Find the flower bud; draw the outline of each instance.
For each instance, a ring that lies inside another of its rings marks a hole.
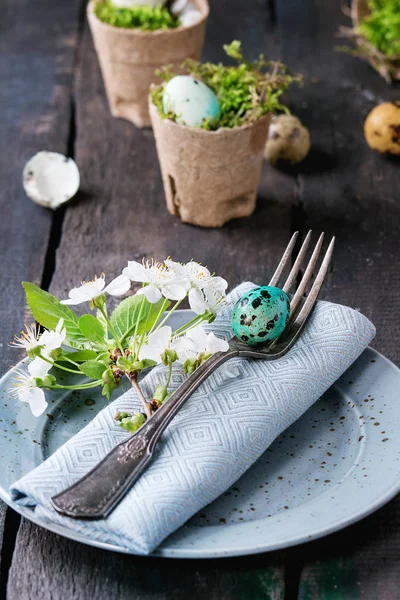
[[[167,391],[166,387],[161,384],[158,384],[153,395],[153,399],[162,403],[164,402],[167,396]]]
[[[48,374],[42,379],[42,386],[40,385],[37,387],[50,387],[56,384],[56,377],[52,375]]]
[[[205,354],[207,353],[203,353],[198,356],[198,365],[200,365],[207,361],[212,355],[212,353]]]
[[[187,359],[183,365],[184,374],[185,373],[189,375],[195,371],[195,370],[199,365],[199,361],[196,359]]]
[[[118,411],[114,416],[114,420],[118,421],[122,421],[123,419],[130,418],[132,415],[130,413],[122,411]]]
[[[106,303],[106,299],[105,294],[100,294],[102,295],[98,296],[89,302],[89,305],[92,310],[94,310],[94,308],[102,308],[104,307]]]
[[[132,433],[136,431],[145,423],[146,419],[146,415],[143,413],[137,413],[132,416],[122,419],[119,424],[121,428]]]
[[[174,362],[178,359],[178,356],[176,350],[172,348],[169,348],[165,350],[161,356],[162,363],[166,366],[173,363]]]
[[[107,384],[113,383],[114,381],[114,375],[112,370],[111,369],[107,369],[103,372],[102,376],[102,380]]]

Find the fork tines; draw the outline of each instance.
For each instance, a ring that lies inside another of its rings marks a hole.
[[[333,236],[330,242],[313,283],[307,294],[307,289],[310,284],[319,259],[320,257],[324,239],[324,232],[319,237],[309,260],[303,271],[303,274],[293,294],[290,304],[291,309],[289,323],[291,323],[290,329],[296,328],[301,328],[310,314],[315,304],[322,286],[327,274],[332,257],[335,240]],[[284,283],[279,285],[282,275],[286,268],[290,265],[293,252],[299,232],[294,233],[272,278],[269,285],[280,287],[287,293],[289,293],[297,279],[304,262],[311,239],[311,229],[305,238],[296,258]]]

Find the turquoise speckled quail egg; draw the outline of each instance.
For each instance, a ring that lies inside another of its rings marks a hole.
[[[205,119],[210,118],[213,124],[219,117],[220,111],[219,102],[214,92],[206,85],[202,82],[190,76],[181,75],[173,78],[169,81],[165,87],[163,97],[163,108],[165,115],[172,112],[176,117],[176,122],[191,127],[200,127]]]
[[[290,303],[288,297],[285,292],[279,288],[270,286],[263,286],[250,291],[242,296],[236,304],[233,310],[231,320],[231,325],[234,332],[238,339],[249,345],[254,345],[272,341],[278,338],[284,330],[289,319],[290,313]]]

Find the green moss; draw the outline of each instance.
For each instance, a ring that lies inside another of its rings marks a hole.
[[[160,29],[177,28],[180,24],[179,20],[173,17],[167,8],[159,6],[155,7],[147,6],[139,6],[131,8],[119,8],[114,6],[111,0],[101,0],[95,3],[94,11],[99,20],[115,27],[128,28],[136,28],[148,31],[152,31]]]
[[[234,41],[229,45],[223,46],[226,54],[237,61],[237,66],[225,66],[220,63],[201,63],[192,59],[188,59],[181,65],[184,71],[209,86],[215,93],[220,103],[220,116],[217,122],[211,124],[209,118],[203,122],[202,128],[208,130],[215,130],[222,127],[231,128],[248,124],[255,121],[266,113],[279,111],[290,112],[280,101],[280,97],[294,81],[299,81],[301,77],[290,75],[286,66],[281,63],[264,60],[262,55],[253,63],[246,60],[243,56],[240,41]],[[162,101],[165,83],[177,75],[170,67],[166,67],[157,73],[164,79],[164,83],[152,88],[152,99],[162,117],[176,121],[177,116],[172,113],[165,114],[163,110]]]
[[[372,13],[362,21],[357,28],[358,32],[362,35],[381,52],[389,57],[400,56],[400,0],[369,0],[368,5]]]

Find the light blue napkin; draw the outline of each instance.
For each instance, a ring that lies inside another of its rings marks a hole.
[[[183,407],[163,435],[153,462],[110,516],[106,520],[94,521],[75,520],[58,515],[49,504],[50,497],[69,486],[86,473],[116,445],[129,435],[117,426],[113,418],[115,412],[140,410],[140,404],[133,390],[126,393],[107,407],[88,425],[41,465],[15,483],[11,488],[12,498],[22,505],[34,507],[38,515],[98,540],[122,546],[135,553],[147,554],[153,551],[168,535],[181,526],[194,514],[229,488],[266,450],[278,435],[302,415],[351,365],[374,337],[375,328],[367,318],[350,308],[321,301],[317,305],[300,339],[286,356],[274,362],[235,359],[231,362],[239,371],[238,378],[228,378],[222,369],[217,370]],[[208,327],[218,335],[227,338],[231,337],[230,312],[237,299],[255,286],[250,283],[243,283],[229,294],[230,308]],[[143,381],[144,395],[149,395],[163,374],[164,366],[158,366]],[[178,367],[172,379],[172,389],[176,389],[185,378]]]

